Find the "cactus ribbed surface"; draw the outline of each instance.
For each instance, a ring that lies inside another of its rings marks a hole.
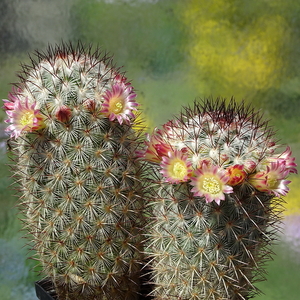
[[[228,104],[224,99],[197,101],[192,108],[185,108],[179,117],[167,123],[160,129],[156,129],[148,139],[146,151],[141,155],[153,165],[153,195],[149,203],[153,220],[147,231],[148,240],[146,251],[148,255],[154,289],[152,294],[155,300],[232,300],[252,298],[258,291],[254,283],[264,279],[264,264],[271,258],[273,242],[276,238],[282,205],[281,195],[285,195],[288,190],[286,177],[291,173],[296,173],[296,167],[289,148],[277,155],[278,145],[274,142],[272,129],[262,119],[261,115],[243,104],[238,104],[232,99]]]
[[[93,52],[91,47],[84,47],[80,43],[76,46],[66,44],[49,47],[45,53],[37,52],[30,65],[23,66],[23,70],[19,75],[20,79],[4,104],[10,125],[6,130],[11,133],[11,142],[14,162],[12,169],[16,177],[20,192],[20,207],[23,213],[24,228],[28,230],[30,241],[37,254],[36,258],[40,261],[43,274],[54,282],[60,299],[138,299],[141,262],[143,215],[143,188],[141,182],[142,170],[135,154],[141,143],[140,134],[133,130],[136,106],[135,95],[131,86],[124,75],[112,65],[112,61],[98,50]]]

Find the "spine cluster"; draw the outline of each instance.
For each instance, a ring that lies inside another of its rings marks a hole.
[[[137,104],[135,100],[136,95],[126,77],[113,66],[110,59],[79,44],[77,47],[66,45],[49,48],[47,53],[37,53],[37,61],[33,60],[31,65],[23,67],[19,82],[4,102],[9,124],[7,130],[11,135],[14,162],[13,169],[20,192],[20,206],[24,216],[23,221],[42,267],[42,272],[55,283],[60,299],[134,299],[138,297],[143,240],[141,229],[144,223],[143,206],[142,168],[135,155],[141,144],[141,138],[133,128]]]

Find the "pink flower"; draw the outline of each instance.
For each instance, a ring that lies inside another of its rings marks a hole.
[[[285,151],[282,153],[275,156],[269,157],[264,159],[261,163],[261,168],[263,168],[271,164],[272,163],[277,163],[277,162],[282,165],[285,165],[286,169],[290,173],[297,173],[297,168],[296,170],[297,165],[295,162],[295,158],[291,156],[292,154],[290,147],[287,147]]]
[[[227,183],[228,185],[235,186],[242,183],[245,179],[247,175],[245,171],[244,170],[244,166],[242,165],[235,165],[228,167],[226,170],[227,174],[229,177],[229,179]]]
[[[195,196],[204,197],[206,198],[206,202],[209,203],[214,200],[219,205],[221,200],[225,200],[225,194],[229,194],[233,192],[233,187],[226,185],[226,184],[229,179],[229,177],[223,169],[219,169],[218,166],[211,166],[203,164],[201,169],[197,169],[194,173],[194,175],[191,179],[191,184],[193,187],[191,191],[193,192]]]
[[[111,121],[117,119],[120,124],[124,122],[130,122],[130,118],[136,118],[132,110],[138,110],[135,108],[139,105],[135,101],[136,94],[133,91],[132,87],[121,82],[122,83],[117,83],[113,85],[111,90],[107,90],[103,95],[104,101],[102,104],[102,108],[100,112],[104,114]]]
[[[173,152],[169,152],[168,156],[163,156],[162,159],[161,166],[162,170],[160,172],[166,179],[167,182],[174,183],[184,182],[188,181],[190,176],[192,172],[192,167],[191,169],[192,163],[187,160],[188,158],[185,154],[180,151],[175,150],[177,151]]]
[[[287,147],[285,151],[281,154],[278,157],[279,161],[284,161],[285,163],[286,169],[289,170],[290,173],[296,173],[297,175],[297,168],[296,170],[297,164],[295,162],[295,158],[290,155],[292,155],[292,151],[291,151],[290,147]]]
[[[146,146],[146,150],[144,151],[140,151],[138,152],[138,156],[144,158],[144,159],[152,162],[159,163],[161,162],[163,156],[168,156],[168,153],[173,150],[172,149],[170,145],[163,140],[162,136],[162,132],[159,130],[155,129],[156,133],[155,131],[152,135],[147,134],[147,141],[145,141]]]
[[[4,99],[3,98],[4,105],[4,109],[7,110],[12,110],[14,109],[14,105],[17,100],[19,100],[18,92],[22,91],[21,90],[21,89],[14,87],[13,86],[12,93],[11,91],[8,95],[8,100]]]
[[[7,110],[13,110],[14,108],[14,102],[13,102],[9,100],[3,99],[4,105],[4,109]]]
[[[8,123],[12,123],[6,129],[7,132],[10,132],[11,136],[16,138],[19,137],[22,132],[31,132],[42,128],[45,126],[43,121],[44,119],[39,110],[35,109],[36,103],[30,104],[28,103],[28,99],[26,98],[23,104],[17,97],[15,100],[13,110],[9,105],[9,109],[6,112],[9,118],[4,122]]]
[[[278,197],[281,195],[285,196],[288,193],[289,189],[287,186],[291,181],[285,180],[288,175],[290,171],[286,167],[285,161],[279,161],[273,162],[267,167],[266,171],[262,171],[249,176],[249,183],[255,187],[258,190],[262,192],[266,192],[269,194],[273,194]]]

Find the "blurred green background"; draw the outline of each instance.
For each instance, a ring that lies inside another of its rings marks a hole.
[[[47,45],[67,41],[98,45],[105,51],[113,54],[117,66],[123,66],[137,93],[149,129],[164,123],[180,110],[182,105],[192,104],[195,98],[222,97],[229,99],[233,96],[239,101],[243,99],[264,112],[265,116],[276,129],[278,138],[282,144],[289,144],[299,165],[300,150],[300,0],[107,0],[0,0],[0,97],[4,100],[11,89],[10,83],[17,82],[16,72],[20,70],[20,63],[29,63],[28,53],[46,49]],[[21,226],[17,213],[15,192],[11,182],[4,139],[0,143],[0,300],[36,300],[33,283],[38,278],[32,270],[35,261],[25,259],[31,254],[20,231]],[[300,288],[300,200],[300,178],[292,176],[291,191],[286,198],[287,204],[280,241],[274,249],[276,255],[267,267],[267,281],[257,284],[264,294],[254,300],[299,300]],[[0,126],[2,139],[5,114],[0,111]]]

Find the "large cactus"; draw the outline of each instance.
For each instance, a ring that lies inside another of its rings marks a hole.
[[[30,65],[24,65],[19,75],[20,79],[4,104],[10,124],[7,129],[11,136],[14,163],[12,169],[19,185],[20,193],[20,207],[24,215],[23,221],[42,267],[42,272],[54,282],[60,299],[136,299],[138,295],[142,244],[143,202],[141,181],[142,171],[135,158],[137,150],[141,142],[140,136],[133,128],[136,108],[135,93],[124,75],[112,65],[111,59],[97,50],[93,52],[91,47],[87,48],[81,45],[64,44],[49,48],[45,53],[37,52]]]
[[[296,173],[296,165],[289,148],[281,153],[273,139],[273,133],[259,113],[243,104],[236,104],[234,99],[228,104],[223,100],[195,102],[194,108],[186,108],[179,117],[165,124],[162,129],[155,130],[146,143],[148,148],[140,155],[153,164],[153,184],[155,193],[149,203],[152,213],[153,223],[149,226],[147,249],[154,288],[152,295],[158,300],[197,300],[226,300],[249,299],[258,292],[253,283],[264,279],[264,263],[270,258],[272,251],[271,247],[275,238],[282,209],[282,201],[281,196],[286,194],[288,190],[286,177],[291,173]]]

